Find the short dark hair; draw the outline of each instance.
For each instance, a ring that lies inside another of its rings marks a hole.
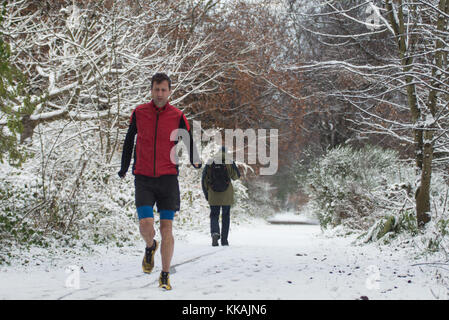
[[[168,76],[167,74],[163,73],[158,73],[154,74],[151,80],[151,90],[153,87],[153,82],[160,83],[164,81],[168,81],[168,85],[170,90],[171,88],[171,80]]]

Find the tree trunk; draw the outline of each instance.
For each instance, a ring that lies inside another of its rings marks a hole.
[[[425,141],[423,151],[423,157],[421,175],[421,181],[419,189],[417,193],[416,200],[416,207],[417,219],[418,227],[420,228],[430,221],[430,193],[431,177],[432,169],[433,147],[431,142],[433,137],[432,131],[428,130],[424,132]]]
[[[421,180],[415,196],[416,204],[416,212],[418,227],[423,227],[426,223],[430,221],[430,192],[433,152],[433,139],[432,125],[429,127],[422,125],[414,129],[415,153],[415,159],[417,167],[421,173]],[[412,72],[412,66],[413,60],[406,43],[406,30],[404,20],[402,0],[399,0],[397,4],[397,21],[393,12],[394,8],[391,2],[386,0],[386,8],[389,13],[389,21],[397,39],[399,55],[403,66],[404,73]],[[410,75],[406,77],[407,88],[408,104],[411,115],[412,121],[416,126],[423,117],[422,111],[418,107],[416,95],[416,87]],[[429,97],[428,107],[432,115],[435,116],[436,91],[431,90]],[[440,0],[440,9],[444,10],[446,0]],[[441,30],[442,24],[440,16],[437,27]],[[441,49],[437,43],[437,49]]]
[[[416,199],[417,221],[419,227],[423,227],[426,223],[430,221],[430,192],[432,168],[433,151],[433,130],[434,124],[432,123],[427,125],[424,132],[424,140],[422,156],[421,184]],[[435,65],[432,69],[432,88],[429,93],[427,108],[433,118],[437,115],[437,100],[438,90],[440,87],[441,76],[436,72],[444,68],[443,64],[444,56],[443,50],[444,48],[444,43],[437,37],[435,48]],[[436,23],[436,28],[439,32],[443,32],[445,30],[447,22],[444,16],[440,14]],[[449,0],[439,0],[439,10],[442,12],[449,13]]]
[[[29,115],[24,115],[21,120],[23,129],[20,137],[20,141],[21,145],[25,140],[29,138],[32,139],[34,130],[36,126],[38,123],[38,121],[35,121],[31,120]]]

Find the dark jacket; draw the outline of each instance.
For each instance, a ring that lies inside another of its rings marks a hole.
[[[234,189],[232,184],[232,180],[240,179],[240,173],[235,163],[230,164],[226,164],[227,170],[231,181],[227,189],[222,192],[216,192],[212,190],[211,185],[211,164],[213,160],[210,160],[206,165],[203,170],[202,175],[202,186],[204,194],[206,198],[211,206],[215,206],[234,205]],[[221,152],[222,159],[222,163],[225,163],[225,153]]]
[[[194,159],[199,159],[193,140],[190,126],[183,112],[168,103],[163,108],[157,108],[153,101],[139,106],[132,112],[130,123],[123,147],[120,176],[126,174],[130,164],[132,154],[134,149],[134,155],[133,174],[151,177],[158,177],[164,175],[175,175],[179,174],[178,165],[171,160],[170,155],[172,149],[178,141],[171,141],[170,137],[173,131],[177,129],[184,129],[188,131],[190,142],[184,141],[190,152],[190,161],[193,165]],[[134,138],[137,133],[136,143],[134,148]]]

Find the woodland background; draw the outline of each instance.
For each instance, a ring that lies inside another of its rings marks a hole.
[[[10,0],[2,5],[0,36],[1,75],[0,96],[0,262],[5,262],[15,253],[9,248],[37,246],[49,248],[107,243],[120,246],[138,239],[132,177],[129,173],[124,182],[118,179],[121,149],[131,113],[137,105],[150,100],[150,79],[155,72],[166,72],[173,80],[171,103],[185,112],[189,121],[200,120],[204,129],[279,129],[279,170],[274,176],[259,176],[259,165],[238,164],[244,174],[242,180],[236,183],[237,199],[233,219],[243,220],[289,210],[317,216],[323,229],[341,227],[350,232],[359,232],[366,241],[395,238],[399,234],[408,237],[423,236],[429,249],[446,252],[448,246],[449,98],[448,63],[449,41],[449,0],[349,1],[239,1],[199,0],[177,1],[72,1],[54,0],[38,1]],[[178,215],[180,234],[184,228],[207,230],[209,208],[201,193],[200,173],[187,164],[181,168],[182,207]],[[212,155],[218,147],[210,143],[203,146],[203,159]]]

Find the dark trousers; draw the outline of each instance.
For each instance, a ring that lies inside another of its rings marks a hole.
[[[222,208],[222,219],[221,238],[221,242],[227,242],[229,230],[230,220],[230,207],[232,206],[210,206],[211,210],[210,216],[211,228],[211,234],[216,233],[220,234],[219,218],[220,212],[220,208]]]

